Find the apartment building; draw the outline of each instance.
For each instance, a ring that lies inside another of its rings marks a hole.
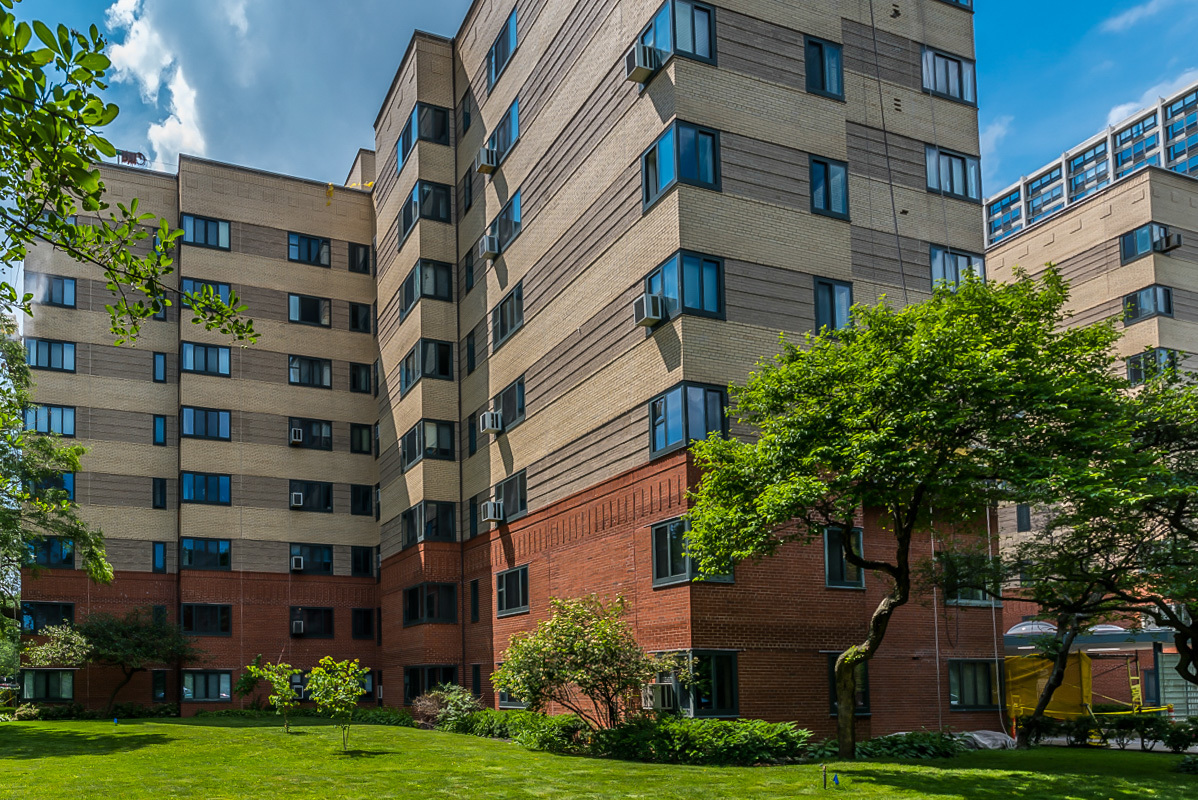
[[[258,652],[308,669],[321,654],[354,655],[373,668],[371,697],[394,706],[445,680],[468,686],[490,706],[518,706],[488,683],[511,637],[545,618],[550,597],[625,596],[637,637],[648,650],[693,654],[699,680],[664,693],[690,714],[794,719],[823,733],[832,730],[831,660],[859,637],[884,588],[877,576],[858,574],[837,555],[844,535],[869,552],[887,545],[874,510],[864,509],[858,530],[836,531],[716,580],[694,582],[681,519],[698,476],[685,448],[690,439],[750,433],[727,421],[727,387],[779,349],[778,336],[844,325],[851,302],[914,302],[929,296],[933,282],[984,269],[971,3],[946,0],[823,3],[479,0],[453,38],[416,33],[375,118],[375,149],[359,151],[342,188],[186,158],[176,176],[107,167],[109,187],[194,227],[178,257],[182,279],[225,282],[246,300],[263,336],[243,350],[172,317],[151,325],[136,350],[110,347],[100,301],[82,303],[86,274],[51,252],[31,255],[29,272],[75,279],[76,308],[40,308],[27,329],[38,360],[41,337],[73,346],[75,371],[39,370],[38,402],[72,409],[76,437],[93,448],[75,481],[84,514],[105,527],[117,581],[97,588],[65,568],[25,584],[24,597],[51,618],[140,604],[161,606],[211,652],[207,662],[130,691],[183,699],[183,713],[229,700],[224,689]],[[976,728],[999,724],[993,606],[967,597],[913,602],[896,614],[886,643],[862,676],[859,707],[865,734],[936,725]],[[67,680],[77,698],[102,697],[108,676],[82,669]],[[182,431],[201,408],[206,430],[229,431],[215,441]],[[163,353],[165,383],[155,383],[150,351]],[[128,424],[82,424],[95,416],[127,416]],[[165,509],[155,509],[157,481],[166,481]]]

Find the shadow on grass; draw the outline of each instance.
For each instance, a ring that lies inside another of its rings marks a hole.
[[[382,750],[367,750],[351,749],[344,751],[338,751],[337,755],[344,757],[356,758],[385,756],[390,755],[398,755],[398,751]]]
[[[171,741],[170,737],[160,733],[88,732],[56,729],[44,729],[37,726],[25,726],[0,749],[0,761],[7,759],[40,759],[48,757],[84,755],[103,755],[132,751],[151,746],[167,744]]]

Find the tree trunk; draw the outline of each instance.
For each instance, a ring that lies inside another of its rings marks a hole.
[[[123,680],[114,688],[108,700],[106,711],[111,711],[115,703],[115,699],[120,690],[130,683],[134,675],[142,669],[133,669],[127,670],[121,669],[125,676]]]
[[[1041,693],[1032,715],[1019,730],[1016,743],[1017,749],[1030,749],[1030,736],[1036,724],[1043,716],[1056,690],[1063,682],[1071,647],[1080,630],[1081,620],[1075,615],[1067,624],[1064,618],[1059,620],[1057,641],[1061,643],[1049,679]]]
[[[1175,669],[1179,676],[1189,683],[1198,685],[1198,644],[1195,640],[1195,632],[1193,628],[1175,628],[1174,639],[1179,659]]]

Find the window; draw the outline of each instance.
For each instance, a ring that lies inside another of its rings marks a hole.
[[[404,281],[400,289],[402,302],[400,313],[401,320],[412,310],[421,298],[427,298],[445,301],[452,301],[452,282],[451,265],[441,262],[421,260],[415,266]]]
[[[474,264],[474,254],[473,249],[467,251],[464,259],[464,263],[466,292],[468,293],[473,287],[475,283]]]
[[[350,391],[354,393],[372,393],[372,388],[371,365],[350,363]]]
[[[477,623],[480,619],[480,587],[478,578],[470,581],[470,622]]]
[[[76,308],[76,279],[49,275],[38,276],[36,284],[38,290],[36,294],[38,302],[44,305],[72,308]]]
[[[936,558],[943,570],[945,601],[947,605],[973,605],[994,606],[1001,605],[1000,597],[1001,591],[994,578],[990,557],[983,554],[964,554],[952,557],[942,554],[937,554]]]
[[[226,475],[190,472],[183,472],[181,476],[182,492],[182,502],[189,503],[231,505],[231,476]]]
[[[183,604],[181,608],[182,631],[189,634],[205,636],[226,636],[231,635],[232,605],[198,604]]]
[[[665,299],[665,306],[669,319],[680,313],[723,318],[724,310],[723,260],[695,253],[680,251],[668,259],[645,278],[645,293],[661,296]]]
[[[854,715],[868,715],[870,711],[870,705],[868,671],[868,661],[862,660],[855,666],[855,698]],[[830,713],[833,717],[837,714],[838,708],[835,675],[835,665],[840,653],[826,653],[828,672],[830,699]]]
[[[44,498],[49,494],[55,494],[59,492],[65,492],[67,499],[73,501],[75,497],[75,473],[62,473],[57,476],[46,479],[37,483],[33,488],[33,492],[36,496]],[[58,502],[61,498],[54,498],[54,502]]]
[[[289,308],[289,321],[293,323],[329,327],[331,302],[327,299],[303,295],[288,294]]]
[[[1126,359],[1128,380],[1132,386],[1140,385],[1162,374],[1168,370],[1177,368],[1180,362],[1179,353],[1174,350],[1163,348],[1153,348],[1144,352],[1137,354]]]
[[[47,405],[29,407],[25,411],[25,429],[29,431],[35,431],[39,433],[51,433],[69,437],[75,437],[75,407]]]
[[[22,670],[21,675],[21,688],[22,700],[29,701],[66,701],[74,699],[73,690],[73,682],[74,672],[70,670]]]
[[[381,517],[381,484],[376,483],[374,487],[374,517],[377,522]],[[378,448],[378,436],[377,431],[378,427],[376,424],[376,452]]]
[[[182,217],[183,241],[189,244],[227,250],[230,250],[230,223],[226,221],[208,219],[196,216],[184,214]]]
[[[161,297],[153,299],[152,306],[155,310],[150,318],[159,321],[167,321],[167,306]]]
[[[453,380],[453,343],[425,339],[421,339],[405,357],[401,365],[400,382],[401,395],[407,392],[423,377],[427,377],[444,380]]]
[[[1169,287],[1155,285],[1123,297],[1124,322],[1129,323],[1155,316],[1173,316],[1172,291]]]
[[[692,384],[681,384],[650,401],[650,449],[652,455],[659,455],[685,446],[690,440],[704,440],[711,434],[722,435],[725,431],[725,394],[723,389]]]
[[[497,595],[497,616],[501,617],[529,611],[528,566],[523,566],[518,568],[498,573],[496,577]]]
[[[474,331],[470,331],[466,337],[466,374],[469,375],[476,369],[476,343]]]
[[[805,43],[806,69],[806,87],[809,92],[837,99],[844,99],[842,56],[842,48],[839,44],[806,36]]]
[[[925,47],[922,58],[923,88],[925,92],[973,105],[977,102],[974,61],[953,56]]]
[[[1016,512],[1016,528],[1017,532],[1028,532],[1032,529],[1030,504],[1017,504],[1015,508]]]
[[[30,368],[70,372],[75,372],[75,344],[70,342],[53,341],[44,339],[27,338],[25,342],[27,351],[27,363]]]
[[[372,307],[368,304],[349,302],[349,330],[353,332],[359,332],[372,333]]]
[[[948,665],[950,707],[957,710],[990,710],[1000,707],[1001,680],[996,663],[992,661],[979,661],[949,660]]]
[[[481,664],[473,664],[471,668],[471,686],[473,695],[477,698],[482,696],[483,689],[481,675]]]
[[[958,198],[981,202],[981,191],[980,165],[977,157],[960,154],[948,151],[929,145],[926,150],[927,186],[930,191]]]
[[[373,488],[369,485],[351,485],[350,511],[350,515],[369,516],[373,515],[373,501],[372,494]]]
[[[299,557],[303,559],[303,566],[301,570],[291,570],[303,574],[333,575],[333,548],[328,545],[298,544],[291,543],[290,548],[290,555],[292,559]]]
[[[508,154],[518,141],[520,132],[519,123],[519,98],[512,103],[508,111],[500,121],[487,141],[487,148],[495,151],[498,163],[502,163]]]
[[[652,47],[661,52],[663,61],[672,53],[715,64],[715,11],[711,6],[688,0],[667,0],[641,34],[638,40],[640,44]]]
[[[449,129],[449,110],[418,101],[415,106],[397,142],[398,156],[398,170],[402,168],[415,145],[416,141],[421,140],[448,146],[450,142]]]
[[[404,668],[404,703],[409,704],[419,696],[442,685],[453,685],[457,683],[456,672],[456,667],[451,665],[440,666],[421,666]]]
[[[351,610],[351,634],[353,639],[373,639],[375,634],[374,613],[374,608],[355,608]]]
[[[404,593],[404,626],[427,623],[457,623],[456,585],[451,583],[426,583],[406,589]]]
[[[21,602],[21,632],[27,634],[38,634],[48,626],[74,625],[74,603]]]
[[[374,577],[375,547],[352,546],[351,551],[351,575],[358,577]]]
[[[980,280],[986,280],[984,256],[939,246],[933,245],[929,248],[932,270],[932,283],[933,289],[942,284],[946,285],[955,290],[970,274],[974,275]]]
[[[480,412],[470,414],[467,418],[466,423],[468,440],[467,445],[467,450],[468,456],[472,456],[477,452],[478,444],[478,421]]]
[[[843,162],[812,156],[810,160],[811,200],[812,213],[844,219],[849,219],[847,165]]]
[[[181,543],[181,567],[185,568],[203,570],[229,570],[231,565],[230,540],[216,539],[182,538]]]
[[[152,687],[151,698],[153,703],[165,703],[167,692],[167,670],[151,670]]]
[[[166,478],[152,478],[152,507],[156,509],[164,509],[167,507],[166,496]]]
[[[401,516],[402,530],[402,547],[406,548],[425,541],[444,541],[451,542],[456,540],[455,532],[456,504],[449,502],[423,501],[403,512]]]
[[[291,355],[289,359],[289,383],[293,385],[321,388],[331,388],[331,360]]]
[[[307,481],[290,480],[289,489],[293,510],[327,513],[333,513],[332,483]],[[297,499],[301,501],[298,505],[293,502]],[[301,495],[298,499],[295,494]]]
[[[1069,199],[1075,201],[1091,194],[1109,183],[1110,177],[1108,145],[1105,136],[1100,142],[1080,152],[1071,158],[1067,164]]]
[[[525,416],[525,395],[524,378],[522,375],[493,399],[493,409],[501,413],[504,433],[508,431],[524,420]]]
[[[190,295],[199,298],[219,298],[223,303],[228,304],[232,294],[230,284],[189,278],[181,278],[181,292],[184,296],[181,300],[183,307],[191,307],[186,295]]]
[[[402,208],[400,239],[400,246],[420,218],[446,223],[451,222],[450,206],[451,202],[451,189],[446,185],[419,180],[414,187],[411,195]]]
[[[231,412],[226,410],[209,409],[184,406],[181,411],[181,433],[182,437],[224,440],[231,440]]]
[[[226,347],[196,344],[185,342],[181,344],[181,370],[184,372],[225,376],[230,376],[230,348]]]
[[[465,215],[473,206],[473,182],[474,168],[468,168],[463,176],[460,189],[460,200],[461,206],[459,214],[459,218]]]
[[[502,254],[522,231],[521,206],[521,194],[518,190],[508,201],[491,224],[488,230],[489,235],[497,237],[499,246],[498,251]]]
[[[292,261],[327,267],[330,265],[330,240],[296,233],[288,233],[288,259]]]
[[[155,573],[166,573],[166,542],[152,542],[152,571]]]
[[[1154,251],[1165,238],[1169,235],[1169,231],[1165,226],[1154,223],[1150,223],[1120,236],[1121,263],[1127,263]]]
[[[293,446],[309,449],[332,450],[332,442],[331,421],[302,418],[289,418],[289,426],[288,441]],[[300,438],[297,442],[295,435],[296,430],[300,431]]]
[[[348,268],[349,272],[368,274],[372,273],[372,249],[369,245],[350,243],[348,247],[349,257],[349,263]]]
[[[686,533],[689,526],[681,519],[675,519],[651,527],[653,554],[653,586],[666,586],[690,582],[700,577],[697,567],[686,552]],[[715,582],[733,582],[731,573],[719,576],[707,576],[704,580]]]
[[[973,0],[941,0],[942,2],[968,9],[973,9]]]
[[[691,653],[692,661],[691,683],[681,691],[683,706],[693,717],[711,717],[734,716],[738,715],[738,686],[737,657],[735,652],[706,652],[696,651]]]
[[[291,687],[295,695],[295,697],[302,701],[307,701],[311,699],[308,688],[308,672],[302,672],[291,675],[290,680]]]
[[[845,531],[838,527],[827,527],[824,532],[826,586],[837,588],[864,588],[864,570],[848,562],[845,553]],[[855,555],[859,556],[863,555],[863,529],[853,527],[848,538],[850,548]]]
[[[231,697],[231,673],[214,671],[188,671],[183,673],[183,701],[229,701]]]
[[[647,209],[678,182],[720,191],[720,177],[719,132],[684,122],[676,122],[667,129],[642,156],[643,207]]]
[[[377,421],[373,426],[373,434],[374,458],[377,459],[380,454],[380,425]],[[377,498],[376,499],[376,510],[378,505]]]
[[[153,368],[152,377],[154,382],[163,383],[166,381],[166,353],[157,352],[153,354]]]
[[[516,331],[522,326],[524,320],[523,313],[523,299],[522,284],[518,284],[500,302],[492,311],[492,352],[497,351],[502,344]]]
[[[371,454],[373,451],[373,438],[372,425],[366,424],[350,424],[350,453]]]
[[[315,638],[334,638],[334,608],[319,608],[297,607],[292,606],[290,612],[290,617],[292,624],[292,636],[300,636]],[[302,622],[302,632],[297,632],[295,622]]]
[[[527,513],[527,496],[526,473],[522,471],[499,483],[495,488],[495,499],[503,503],[504,522],[511,522]]]
[[[516,9],[514,9],[502,28],[488,53],[488,92],[493,87],[505,69],[517,47]]]
[[[406,470],[424,458],[428,458],[450,460],[454,460],[454,426],[452,422],[421,420],[403,436],[401,444],[403,468]]]
[[[163,415],[153,415],[153,444],[157,446],[165,446],[166,442],[166,417]]]
[[[850,283],[824,279],[815,279],[815,316],[817,333],[824,330],[835,331],[843,329],[851,323],[852,289]]]

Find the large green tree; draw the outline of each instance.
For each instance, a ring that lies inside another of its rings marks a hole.
[[[702,475],[690,513],[690,550],[706,574],[724,573],[733,562],[773,555],[785,542],[811,542],[830,526],[851,529],[864,513],[879,514],[879,527],[890,543],[881,550],[858,554],[845,536],[844,560],[879,575],[887,588],[859,639],[838,657],[835,668],[840,753],[851,758],[855,749],[854,707],[855,667],[878,652],[893,614],[912,597],[913,541],[918,533],[974,525],[999,501],[1044,501],[1064,491],[1102,493],[1110,487],[1089,468],[1095,453],[1118,447],[1126,438],[1112,409],[1120,383],[1112,368],[1113,324],[1065,329],[1066,283],[1050,268],[1038,283],[1022,273],[1008,286],[969,279],[954,290],[941,286],[930,300],[895,310],[886,303],[854,308],[850,327],[807,336],[800,346],[783,341],[783,351],[773,360],[760,363],[743,388],[732,387],[734,415],[758,433],[752,441],[713,438],[691,446]]]

